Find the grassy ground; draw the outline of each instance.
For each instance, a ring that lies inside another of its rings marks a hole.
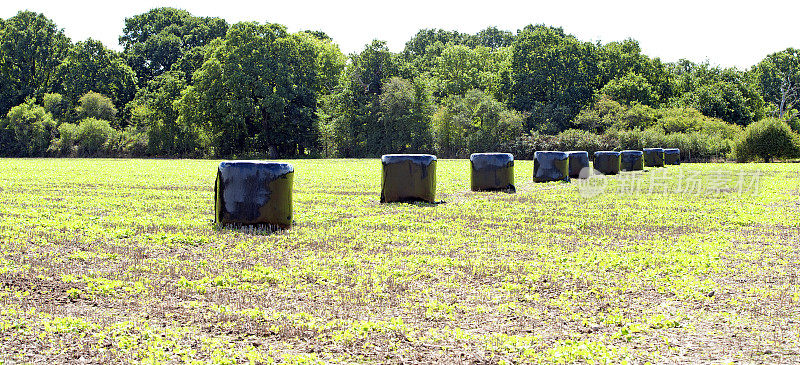
[[[379,204],[380,166],[379,160],[299,160],[295,164],[295,228],[276,233],[244,229],[215,230],[212,224],[212,189],[217,161],[168,160],[41,160],[5,159],[0,175],[0,362],[217,362],[513,363],[526,362],[725,362],[731,360],[790,363],[800,361],[800,290],[797,279],[800,256],[800,164],[692,164],[582,183],[531,184],[532,162],[517,161],[517,194],[469,192],[468,161],[438,161],[438,196],[445,204]]]

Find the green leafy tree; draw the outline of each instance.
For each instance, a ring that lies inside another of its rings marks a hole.
[[[382,87],[383,91],[379,99],[381,113],[380,118],[383,140],[380,144],[383,153],[428,152],[432,145],[431,120],[432,106],[430,98],[425,86],[419,82],[415,83],[396,77],[391,77]]]
[[[136,77],[133,71],[124,61],[118,53],[108,49],[99,41],[89,39],[84,42],[79,42],[71,48],[63,62],[56,68],[54,80],[52,85],[54,90],[60,93],[74,105],[80,97],[91,91],[105,95],[112,99],[116,109],[121,110],[127,102],[133,99],[136,92]]]
[[[489,27],[480,31],[476,34],[472,35],[455,31],[448,31],[441,29],[422,29],[410,40],[406,44],[403,53],[403,57],[417,68],[422,73],[432,68],[436,62],[436,58],[442,56],[442,52],[447,48],[451,46],[462,45],[474,49],[481,47],[487,48],[492,51],[510,47],[514,39],[514,35],[508,31],[500,30],[495,27]]]
[[[61,94],[55,93],[44,93],[42,104],[46,111],[50,113],[56,121],[60,123],[66,121],[71,108],[68,102]]]
[[[412,63],[419,70],[427,70],[431,68],[446,46],[451,45],[458,45],[465,44],[469,38],[469,35],[454,31],[448,31],[441,29],[422,29],[410,40],[406,44],[403,53],[403,55],[407,61]]]
[[[523,117],[518,113],[508,109],[490,96],[479,90],[470,90],[463,96],[452,96],[446,99],[433,117],[433,122],[435,133],[438,154],[449,157],[467,157],[469,153],[497,151],[514,140],[523,132]]]
[[[622,78],[630,74],[635,74],[644,79],[658,98],[654,104],[665,102],[675,94],[675,81],[667,66],[658,59],[652,59],[641,53],[641,49],[637,41],[630,38],[620,42],[610,42],[599,47],[599,66],[603,84]]]
[[[674,106],[693,107],[707,116],[719,118],[728,122],[744,126],[756,120],[764,118],[764,100],[758,92],[756,87],[743,72],[733,69],[723,69],[705,64],[695,64],[684,59],[672,65],[671,71],[675,77],[677,92],[671,103]]]
[[[641,75],[634,73],[629,73],[621,77],[612,80],[600,89],[599,93],[609,96],[612,99],[627,104],[637,103],[650,106],[655,106],[658,102],[659,96],[650,83]]]
[[[316,74],[317,78],[315,83],[317,92],[322,95],[331,94],[338,85],[339,78],[343,71],[347,62],[347,58],[333,41],[323,33],[317,32],[304,31],[297,34],[304,41],[314,46],[315,51]]]
[[[402,77],[403,62],[387,48],[385,42],[375,40],[360,53],[351,55],[350,62],[340,77],[337,91],[327,98],[323,110],[326,118],[323,122],[331,127],[333,144],[338,154],[343,157],[358,157],[379,155],[386,150],[383,143],[385,139],[380,121],[381,110],[380,101],[383,86],[390,77]]]
[[[784,118],[787,112],[796,107],[800,101],[800,50],[791,48],[769,55],[750,71],[754,75],[760,91],[765,101],[772,103],[775,115],[779,118]]]
[[[514,35],[509,31],[501,30],[495,27],[488,27],[471,36],[466,40],[466,44],[474,48],[479,47],[486,47],[492,50],[497,50],[501,48],[510,47],[514,40]]]
[[[513,85],[511,102],[514,108],[529,115],[527,127],[547,132],[557,132],[566,128],[582,107],[590,103],[595,90],[601,85],[602,79],[599,68],[599,57],[595,45],[578,41],[575,37],[565,34],[562,29],[538,25],[528,26],[517,35],[514,42],[511,69],[511,77]]]
[[[205,46],[200,46],[194,47],[183,53],[179,59],[170,67],[172,71],[182,72],[188,84],[192,84],[192,79],[194,72],[201,68],[205,60],[207,54],[217,48],[222,42],[221,37],[213,40]],[[146,85],[147,81],[143,80],[139,80],[141,85]]]
[[[178,104],[179,124],[192,126],[204,132],[204,140],[215,155],[226,156],[237,154],[266,154],[282,156],[290,156],[307,153],[317,144],[316,130],[317,78],[316,48],[304,36],[287,33],[285,27],[275,24],[239,23],[231,26],[224,40],[208,56],[203,65],[193,76],[194,85],[187,88]]]
[[[24,102],[26,98],[31,97],[38,99],[42,97],[47,91],[55,70],[61,61],[70,45],[70,41],[53,21],[40,14],[28,11],[23,11],[4,21],[0,25],[0,115],[5,115],[11,108]]]
[[[485,85],[482,84],[482,73],[486,71],[489,62],[487,52],[480,53],[473,49],[463,45],[451,45],[446,47],[438,58],[431,72],[436,81],[437,87],[435,95],[439,97],[443,97],[449,95],[464,95],[468,90],[475,89],[485,89]]]
[[[187,83],[182,73],[177,71],[172,71],[162,74],[147,83],[146,87],[139,90],[135,99],[125,107],[130,111],[132,121],[135,127],[147,134],[148,138],[147,153],[153,155],[192,155],[199,146],[197,130],[190,126],[178,124],[178,112],[174,105],[181,97],[182,93],[187,87]]]
[[[333,40],[328,34],[323,31],[315,30],[305,30],[300,32],[303,33],[310,35],[316,39],[318,40],[325,41],[331,43],[333,42]]]
[[[33,99],[29,98],[26,102],[10,109],[5,120],[0,120],[0,130],[2,134],[0,141],[2,145],[3,154],[9,156],[41,156],[46,152],[55,129],[56,125],[51,116],[43,107],[36,105]]]
[[[184,10],[165,7],[153,9],[145,13],[125,19],[123,34],[118,40],[124,49],[125,58],[140,79],[139,85],[143,86],[149,81],[161,74],[170,70],[174,64],[187,54],[208,44],[214,39],[224,37],[228,28],[227,22],[220,18],[196,17]],[[181,70],[190,74],[189,70]]]
[[[91,91],[89,91],[78,100],[78,106],[76,110],[78,114],[81,118],[91,118],[100,119],[108,121],[115,121],[116,119],[117,111],[111,99],[101,94]]]

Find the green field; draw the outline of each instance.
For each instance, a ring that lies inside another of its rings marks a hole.
[[[517,194],[469,192],[469,161],[439,160],[437,176],[439,204],[379,204],[380,160],[295,160],[294,228],[274,233],[250,229],[217,229],[212,225],[213,185],[218,161],[176,160],[0,159],[0,363],[108,362],[231,363],[424,363],[723,362],[739,360],[788,363],[800,361],[800,164],[688,164],[631,175],[597,179],[606,189],[579,189],[579,183],[530,184],[533,162],[516,161]],[[736,177],[744,171],[748,183],[743,191]]]

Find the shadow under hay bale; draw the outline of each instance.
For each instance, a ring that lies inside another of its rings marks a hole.
[[[664,150],[661,148],[643,148],[644,159],[644,163],[646,167],[664,167]]]
[[[590,174],[590,162],[589,155],[587,151],[569,151],[565,153],[567,153],[569,162],[569,174],[570,178],[588,178]]]
[[[425,154],[391,154],[382,156],[381,203],[422,201],[435,204],[436,176],[436,156]]]
[[[672,148],[674,149],[664,149],[664,164],[667,165],[680,165],[681,161],[680,149]]]
[[[215,223],[219,225],[262,225],[274,228],[289,228],[292,223],[292,194],[294,169],[291,164],[274,162],[250,161],[226,161],[219,164],[215,188]]]
[[[605,175],[615,175],[619,173],[621,165],[621,157],[620,152],[614,151],[598,151],[594,153],[594,170],[598,173]]]
[[[643,151],[634,150],[625,150],[620,152],[621,158],[621,164],[620,171],[640,171],[644,169]]]
[[[534,153],[534,182],[568,181],[570,180],[569,171],[569,160],[568,156],[565,152],[553,151],[538,151]]]
[[[471,171],[471,191],[504,191],[512,193],[515,192],[514,179],[514,159],[512,154],[506,153],[476,153],[470,155]]]

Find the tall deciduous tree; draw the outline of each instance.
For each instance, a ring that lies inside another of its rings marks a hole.
[[[676,82],[676,94],[671,103],[675,105],[695,108],[707,116],[719,118],[727,122],[742,125],[746,125],[764,117],[764,102],[756,87],[743,72],[735,69],[724,69],[717,67],[712,67],[706,63],[702,64],[696,64],[685,60],[681,60],[671,66]]]
[[[631,72],[621,77],[616,78],[612,80],[600,89],[600,93],[608,96],[612,99],[616,101],[628,104],[636,102],[644,105],[653,106],[658,102],[659,96],[650,83],[642,76],[636,73]]]
[[[64,60],[56,69],[52,85],[53,90],[62,94],[74,105],[80,97],[88,92],[93,91],[107,96],[113,100],[116,108],[120,110],[134,97],[136,90],[136,80],[134,72],[117,52],[107,49],[100,41],[89,39],[83,42],[79,42],[70,48]]]
[[[529,113],[528,127],[548,132],[557,132],[565,129],[571,119],[579,112],[580,108],[591,101],[594,91],[601,86],[602,80],[599,70],[599,60],[595,45],[578,41],[575,37],[565,34],[562,29],[538,25],[527,27],[517,35],[514,43],[512,64],[513,96],[512,104],[517,110]]]
[[[520,135],[523,125],[523,119],[521,115],[513,110],[509,110],[502,104],[480,90],[470,90],[463,96],[454,95],[447,98],[433,117],[433,123],[439,155],[466,158],[470,152],[487,152],[496,151]]]
[[[137,129],[146,133],[148,137],[147,152],[151,155],[192,155],[198,146],[198,130],[191,126],[178,124],[178,112],[174,104],[181,98],[183,90],[188,86],[182,71],[171,71],[162,74],[147,83],[146,87],[139,89],[135,99],[126,106],[130,113],[132,122]]]
[[[205,131],[209,145],[216,155],[225,156],[236,154],[270,154],[285,156],[303,154],[315,146],[317,139],[315,128],[318,80],[317,49],[303,36],[288,33],[283,26],[275,24],[237,23],[230,28],[223,42],[210,52],[202,67],[194,75],[194,85],[188,88],[178,104],[179,123],[198,127]]]
[[[207,17],[196,17],[184,10],[164,7],[153,9],[145,13],[125,19],[125,27],[119,41],[123,48],[125,57],[140,79],[140,87],[144,85],[155,77],[170,70],[173,65],[186,54],[190,52],[195,48],[205,46],[214,39],[224,37],[229,25],[224,19]]]
[[[380,122],[380,97],[384,83],[393,76],[402,76],[402,61],[387,48],[385,42],[375,40],[361,52],[350,56],[350,62],[341,77],[337,91],[327,100],[325,113],[333,131],[333,138],[338,154],[344,157],[351,157],[373,155],[378,155],[385,150],[383,143],[385,139]]]
[[[40,14],[28,11],[24,11],[0,23],[0,115],[5,115],[11,107],[21,104],[28,97],[40,98],[46,93],[55,69],[61,61],[70,45],[70,41],[53,21]]]
[[[430,152],[433,146],[431,123],[432,106],[429,94],[426,89],[424,84],[418,82],[414,83],[397,77],[392,77],[383,84],[383,92],[380,96],[380,122],[382,129],[381,134],[384,140],[380,144],[383,153]]]
[[[779,118],[783,118],[787,111],[793,109],[800,100],[800,50],[792,48],[788,49],[768,55],[765,59],[755,66],[751,72],[754,74],[760,90],[765,100],[773,104],[775,113]]]

